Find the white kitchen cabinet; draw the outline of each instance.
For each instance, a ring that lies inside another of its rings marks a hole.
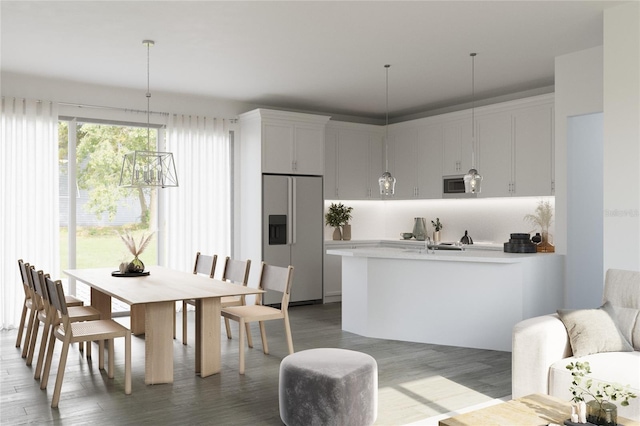
[[[379,126],[338,122],[330,122],[327,127],[327,163],[335,161],[335,177],[327,176],[325,184],[325,199],[380,199],[377,180],[383,171],[382,154],[382,132]],[[334,187],[330,186],[332,181],[336,183]],[[334,158],[328,157],[335,154]]]
[[[541,105],[528,107],[515,111],[513,115],[514,121],[514,147],[515,151],[514,166],[514,180],[512,190],[512,195],[527,196],[554,195],[554,107],[552,101]]]
[[[397,179],[394,199],[425,199],[440,198],[442,191],[441,187],[442,173],[442,156],[443,126],[439,124],[429,124],[423,121],[415,121],[394,125],[390,131],[390,143],[391,147],[390,156],[390,172]]]
[[[459,117],[452,120],[443,121],[443,156],[442,171],[444,176],[466,174],[471,167],[472,163],[472,147],[471,114],[457,114]]]
[[[478,117],[476,121],[476,132],[479,148],[479,158],[478,169],[483,178],[480,196],[485,197],[497,197],[510,196],[513,182],[513,156],[512,117],[510,112],[499,112]]]
[[[245,121],[252,114],[258,116],[261,121],[261,137],[262,171],[266,173],[297,174],[304,175],[324,175],[324,157],[325,125],[330,117],[314,115],[262,109],[258,109],[242,115]]]
[[[537,98],[509,102],[496,107],[485,109],[476,119],[479,153],[478,170],[483,177],[481,197],[524,196],[544,196],[553,195],[553,149],[553,100],[548,94]]]

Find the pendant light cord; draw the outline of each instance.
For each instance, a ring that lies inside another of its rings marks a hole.
[[[475,142],[476,144],[475,137],[475,59],[476,53],[471,53],[470,55],[472,58],[472,118],[471,122],[472,132],[472,168],[476,169],[475,168]]]
[[[390,64],[385,64],[386,72],[386,115],[385,138],[385,171],[388,171],[388,132],[389,110],[388,106],[389,102],[389,72]]]
[[[147,102],[147,137],[148,151],[150,151],[150,96],[151,98],[150,89],[150,47],[155,43],[150,40],[144,40],[143,42],[147,47],[147,90],[146,94]]]

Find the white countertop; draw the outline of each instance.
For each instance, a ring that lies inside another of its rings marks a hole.
[[[450,250],[436,250],[425,253],[424,249],[417,246],[408,248],[398,247],[372,247],[352,248],[342,248],[336,247],[327,249],[327,254],[352,257],[359,257],[378,258],[412,260],[436,261],[476,262],[489,263],[517,263],[526,262],[541,256],[555,256],[555,254],[543,253],[530,253],[526,254],[506,253],[502,251],[492,250],[482,250],[466,249],[462,251]]]

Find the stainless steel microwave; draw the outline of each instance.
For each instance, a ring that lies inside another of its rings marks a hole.
[[[442,198],[477,198],[477,193],[465,193],[464,175],[451,175],[449,176],[443,176],[443,191]]]

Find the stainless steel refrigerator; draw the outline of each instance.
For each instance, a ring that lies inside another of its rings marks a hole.
[[[321,302],[323,294],[323,186],[322,177],[309,176],[271,175],[263,174],[263,259],[266,263],[279,266],[294,265],[293,280],[290,303]],[[264,297],[265,304],[279,304],[282,297],[281,293],[267,292]]]

